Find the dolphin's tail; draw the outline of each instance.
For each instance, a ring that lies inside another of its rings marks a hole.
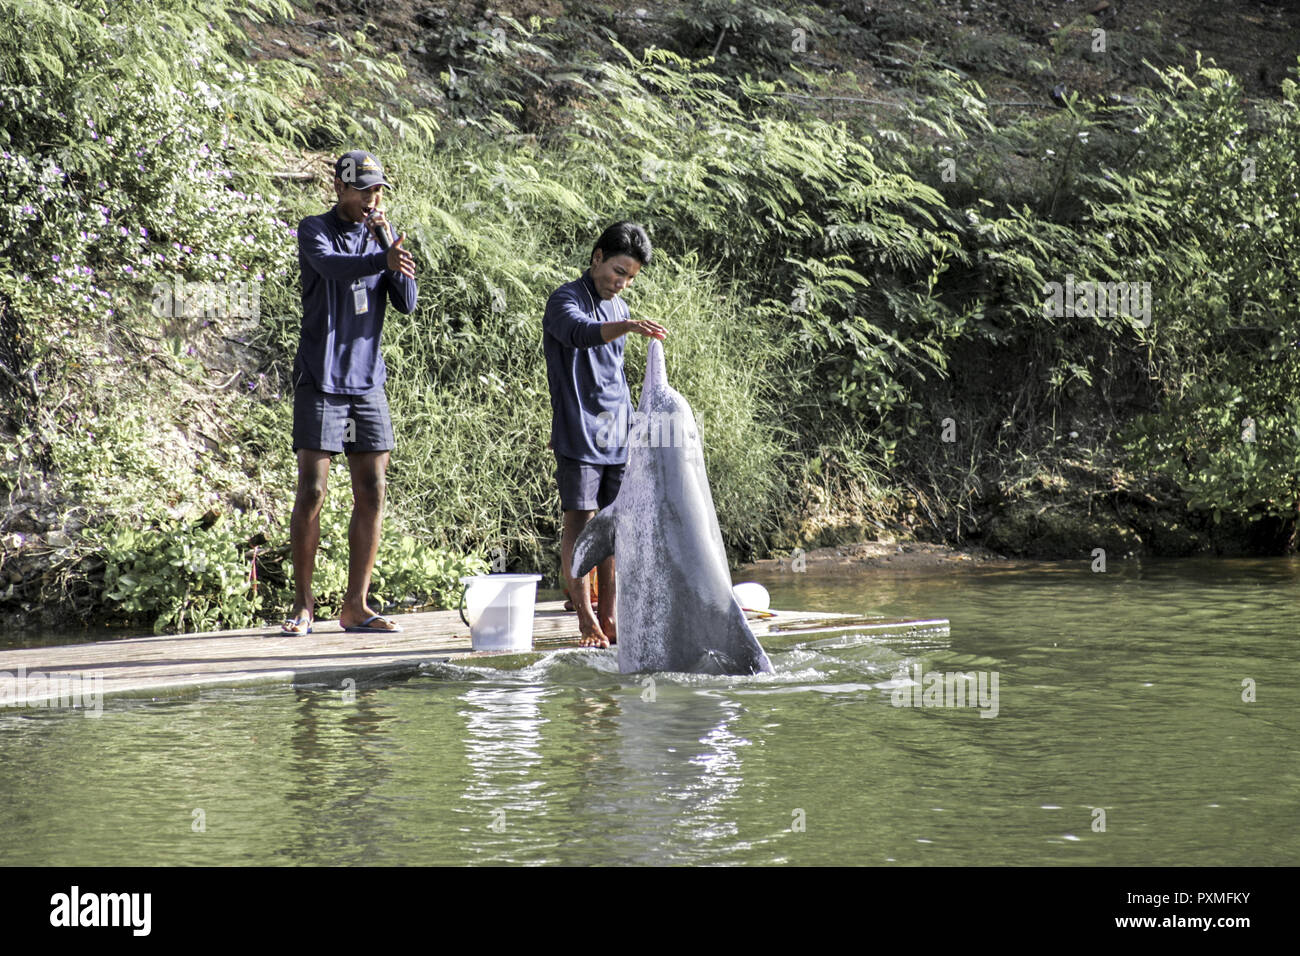
[[[575,542],[572,563],[572,576],[576,579],[581,578],[604,559],[614,554],[616,523],[616,505],[612,505],[598,512],[586,525]]]

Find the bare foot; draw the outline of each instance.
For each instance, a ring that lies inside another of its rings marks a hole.
[[[609,648],[610,642],[598,625],[593,622],[589,625],[580,625],[580,635],[579,647]]]
[[[617,625],[612,617],[608,617],[602,614],[599,618],[599,625],[602,632],[607,638],[610,645],[617,644]]]

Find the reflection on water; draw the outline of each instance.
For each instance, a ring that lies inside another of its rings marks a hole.
[[[542,730],[547,721],[541,714],[541,702],[546,690],[540,686],[502,687],[472,687],[459,697],[465,732],[464,741],[468,767],[462,799],[463,815],[462,832],[478,834],[474,849],[485,857],[484,862],[506,862],[517,852],[526,852],[528,830],[510,824],[517,818],[532,819],[546,814],[545,783],[536,770],[542,762]]]
[[[0,863],[98,864],[853,863],[876,864],[1293,864],[1300,858],[1297,717],[1300,561],[1121,563],[1098,575],[1080,562],[917,575],[769,575],[774,605],[951,619],[951,631],[910,635],[790,634],[765,640],[777,673],[746,678],[620,675],[611,652],[561,651],[517,672],[439,665],[415,680],[346,691],[322,688],[213,691],[190,700],[108,700],[100,720],[59,712],[0,712]],[[999,713],[987,720],[976,707],[895,706],[890,695],[910,674],[968,672],[999,675]]]

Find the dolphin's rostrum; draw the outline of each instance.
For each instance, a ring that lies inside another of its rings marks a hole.
[[[580,578],[610,554],[616,555],[617,579],[618,660],[621,672],[662,671],[744,675],[773,670],[769,659],[757,641],[733,595],[726,556],[705,471],[698,429],[687,401],[667,383],[662,344],[651,339],[643,388],[628,436],[628,460],[622,485],[614,503],[597,514],[578,537],[573,552],[573,575]]]

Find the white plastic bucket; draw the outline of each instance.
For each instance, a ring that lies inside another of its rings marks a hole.
[[[532,649],[533,622],[537,583],[541,580],[541,574],[491,574],[459,578],[464,588],[461,603],[461,617],[470,628],[473,650],[504,650],[527,651]]]

